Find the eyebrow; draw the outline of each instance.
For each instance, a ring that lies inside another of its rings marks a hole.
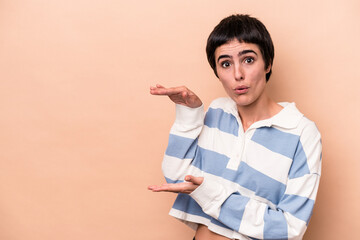
[[[244,50],[238,53],[238,56],[241,56],[248,53],[254,53],[257,57],[257,53],[253,50],[249,49],[245,49],[247,50]],[[220,55],[217,60],[218,61],[223,58],[232,58],[232,56],[228,55]]]

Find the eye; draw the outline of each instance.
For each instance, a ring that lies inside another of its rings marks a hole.
[[[230,62],[226,61],[225,61],[221,63],[221,66],[224,68],[226,68],[230,66],[231,65]]]
[[[244,59],[244,62],[248,64],[253,63],[254,62],[254,58],[250,57],[248,57]]]

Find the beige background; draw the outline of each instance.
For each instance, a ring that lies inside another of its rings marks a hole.
[[[192,238],[194,232],[167,214],[176,195],[161,193],[157,194],[146,191],[147,185],[163,182],[160,166],[170,127],[174,118],[174,108],[167,98],[149,96],[149,86],[158,82],[166,86],[186,85],[197,93],[207,106],[213,98],[225,95],[207,62],[204,49],[208,34],[222,18],[233,13],[249,13],[263,21],[272,35],[276,51],[272,78],[269,83],[270,94],[278,101],[295,101],[303,113],[316,122],[323,136],[323,173],[315,211],[305,238],[313,240],[354,239],[360,228],[359,216],[360,210],[359,138],[360,98],[358,93],[360,86],[359,61],[360,23],[360,2],[356,0],[328,1],[297,0],[255,1],[233,0],[211,1],[163,0],[159,1],[79,0],[0,0],[0,240],[118,239],[153,240],[166,239],[179,240]]]

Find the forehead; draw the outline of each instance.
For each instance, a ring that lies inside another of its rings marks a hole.
[[[245,50],[253,50],[259,56],[261,56],[261,52],[257,44],[251,43],[240,42],[236,39],[234,39],[216,48],[215,52],[215,56],[216,60],[220,55],[231,55],[229,56],[237,55],[241,52]]]

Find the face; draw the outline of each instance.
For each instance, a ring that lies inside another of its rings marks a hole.
[[[270,71],[271,65],[265,70],[265,64],[259,48],[257,44],[239,42],[237,39],[231,41],[218,47],[215,51],[216,68],[219,79],[228,95],[237,103],[238,107],[248,107],[260,101],[265,98],[266,74]]]

